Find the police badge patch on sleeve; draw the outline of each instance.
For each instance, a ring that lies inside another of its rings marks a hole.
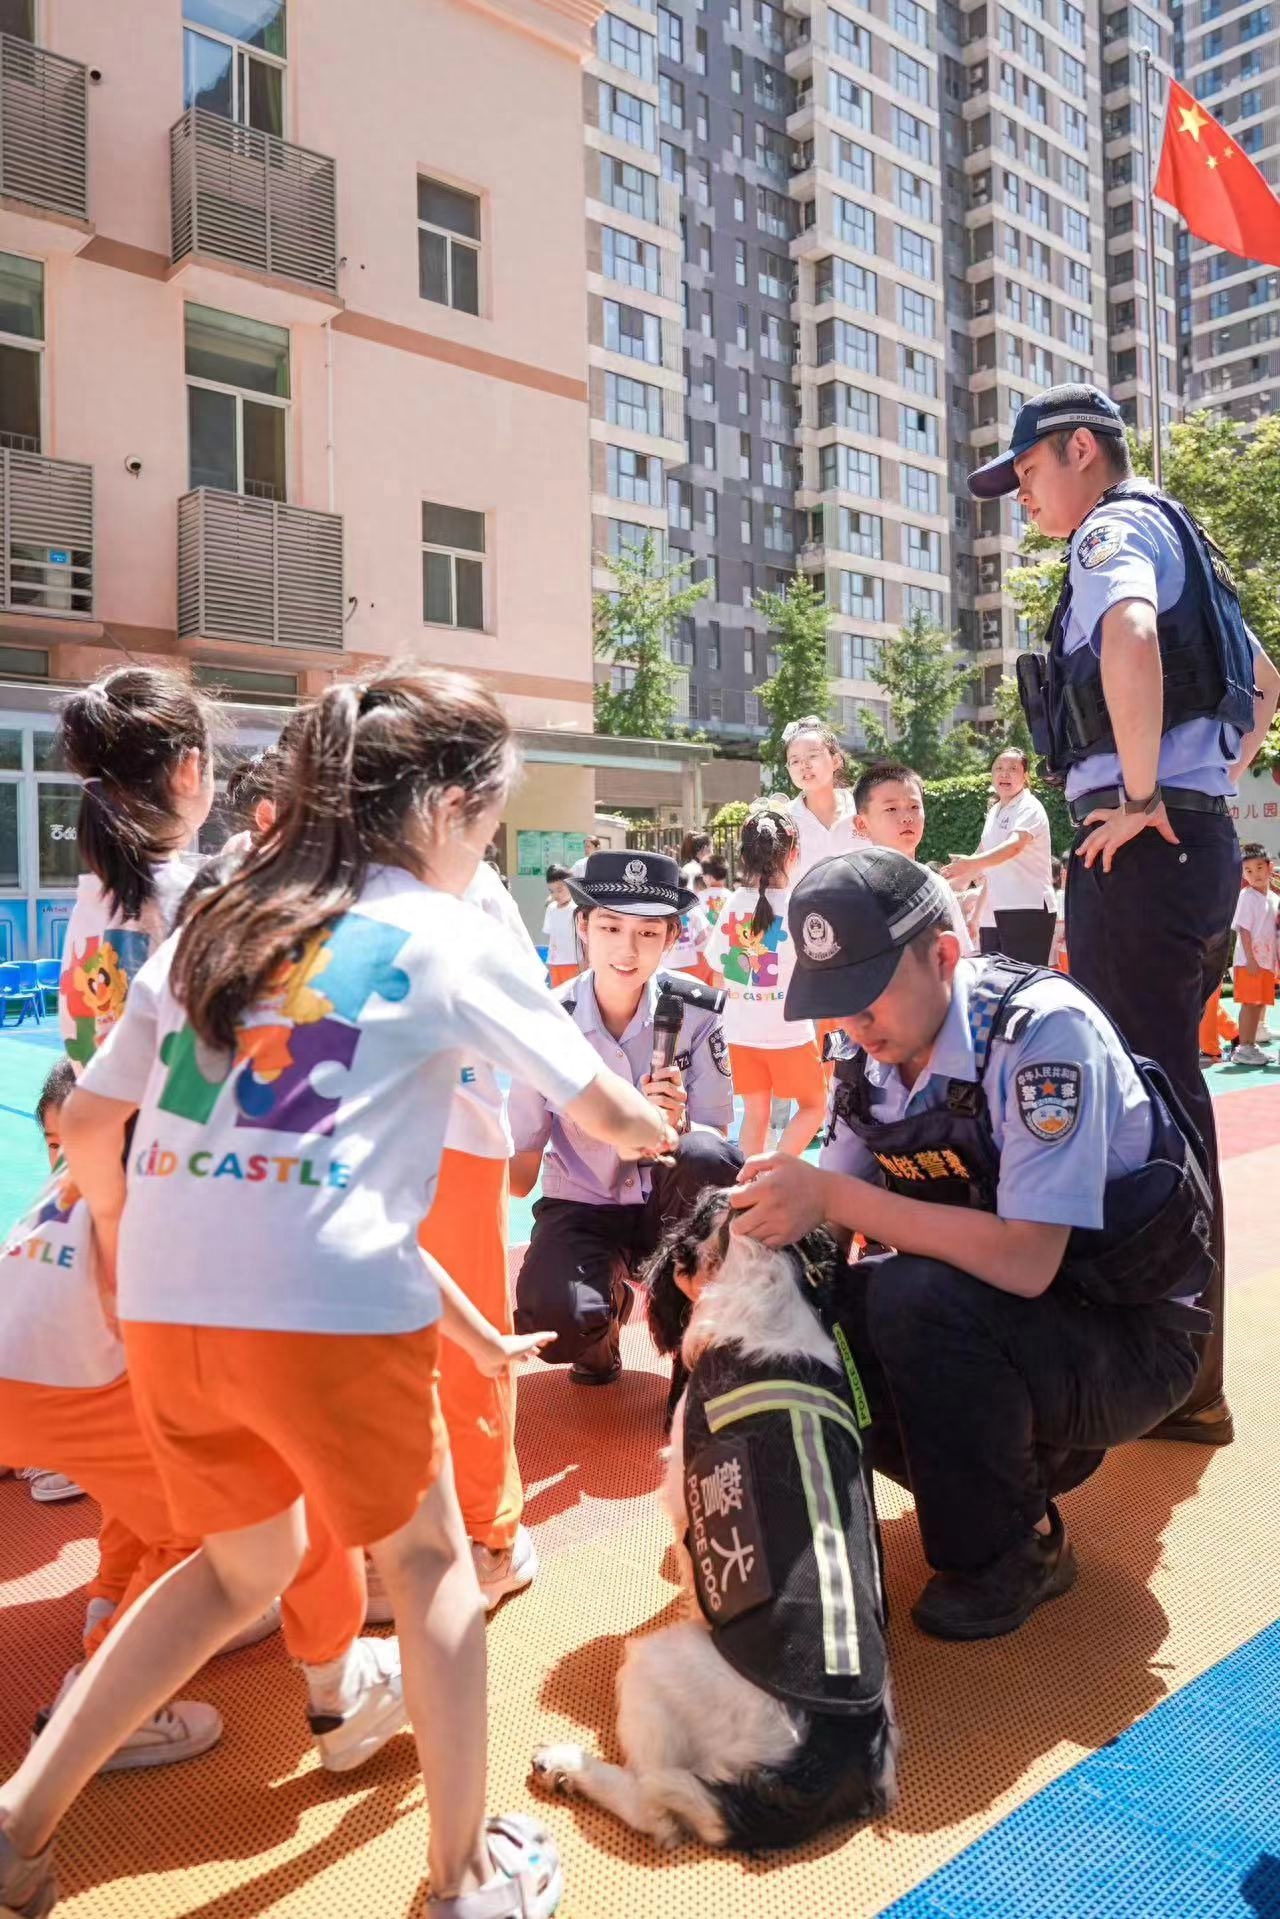
[[[1042,1063],[1019,1068],[1014,1076],[1019,1115],[1027,1130],[1040,1140],[1052,1143],[1068,1138],[1076,1127],[1081,1109],[1082,1075],[1079,1065],[1066,1063]]]
[[[1111,559],[1123,546],[1125,538],[1125,527],[1118,522],[1107,521],[1093,527],[1084,534],[1076,548],[1076,556],[1085,570],[1093,570]]]
[[[693,1565],[698,1598],[705,1617],[713,1625],[723,1625],[773,1598],[773,1591],[752,1475],[750,1440],[713,1440],[703,1446],[685,1466],[685,1494],[688,1523],[686,1543]]]
[[[727,1042],[722,1027],[717,1025],[711,1029],[708,1039],[708,1047],[711,1057],[722,1076],[731,1079],[732,1071]]]

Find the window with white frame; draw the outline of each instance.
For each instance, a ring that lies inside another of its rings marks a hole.
[[[605,377],[606,387],[606,418],[609,423],[657,436],[661,432],[662,414],[662,398],[660,388],[624,375],[607,372]]]
[[[420,176],[417,180],[419,276],[420,298],[478,315],[481,223],[479,198],[431,178]]]
[[[833,137],[836,173],[840,179],[867,192],[874,192],[874,163],[871,151],[838,135]]]
[[[609,279],[656,294],[660,292],[660,252],[655,244],[643,241],[630,234],[605,226],[601,231],[603,274]]]
[[[597,25],[597,51],[600,59],[651,84],[655,74],[654,36],[607,12],[600,16]]]
[[[905,463],[900,467],[902,504],[911,510],[936,515],[939,510],[939,482],[938,475]]]
[[[657,316],[616,301],[607,299],[602,302],[603,314],[604,345],[606,349],[656,366],[662,363],[661,340],[661,322]]]
[[[205,111],[278,137],[285,136],[286,0],[183,0],[183,106]]]
[[[657,507],[663,500],[663,477],[661,461],[655,456],[646,455],[631,449],[608,445],[607,450],[607,490],[610,497]]]
[[[288,329],[189,303],[185,307],[185,368],[188,393],[189,483],[192,489],[205,487],[279,501],[287,499],[287,437],[290,395],[290,346]]]
[[[44,309],[44,270],[41,262],[10,254],[0,254],[0,447],[37,454],[42,448]]]
[[[483,631],[485,623],[485,575],[486,529],[484,513],[439,503],[423,502],[422,515],[424,621],[429,624]]]

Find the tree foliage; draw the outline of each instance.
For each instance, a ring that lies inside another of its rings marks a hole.
[[[976,773],[965,776],[924,782],[926,826],[918,857],[924,860],[945,859],[955,854],[973,852],[979,843],[991,797],[988,776]],[[1033,789],[1048,813],[1052,847],[1060,856],[1070,847],[1074,833],[1061,790],[1040,785]]]
[[[677,671],[668,654],[668,642],[707,590],[707,582],[689,584],[687,565],[666,562],[659,554],[653,534],[648,534],[640,548],[624,548],[617,556],[601,555],[600,560],[614,578],[615,588],[594,595],[594,644],[597,657],[628,670],[623,676],[629,683],[617,690],[607,683],[595,688],[596,725],[600,732],[624,737],[669,738],[675,732]]]
[[[827,644],[828,610],[825,598],[808,575],[797,573],[787,584],[785,593],[763,592],[755,596],[755,608],[767,619],[778,658],[778,670],[757,689],[769,717],[769,731],[759,750],[771,790],[789,788],[783,732],[789,722],[816,714],[826,718],[832,709]]]
[[[969,724],[950,725],[956,705],[973,681],[977,668],[957,657],[944,630],[918,612],[895,638],[884,642],[879,663],[871,675],[888,696],[889,724],[887,729],[873,714],[865,717],[870,758],[894,757],[908,763],[925,779],[971,772],[982,763],[985,748]]]

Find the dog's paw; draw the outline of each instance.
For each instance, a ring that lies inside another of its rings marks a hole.
[[[536,1750],[531,1761],[531,1776],[533,1783],[545,1791],[564,1796],[574,1796],[577,1790],[577,1779],[586,1767],[586,1754],[580,1746],[569,1744],[544,1746]]]

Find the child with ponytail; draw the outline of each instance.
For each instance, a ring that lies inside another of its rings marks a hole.
[[[794,953],[786,920],[787,905],[799,858],[799,832],[786,803],[767,799],[754,805],[742,829],[738,865],[741,884],[727,899],[708,943],[707,958],[714,975],[720,976],[728,997],[724,1017],[735,1087],[745,1108],[738,1144],[748,1157],[766,1150],[772,1100],[796,1101],[798,1108],[778,1140],[777,1151],[799,1155],[810,1144],[823,1121],[826,1090],[822,1062],[812,1023],[785,1019],[786,990],[794,967]]]
[[[673,1151],[676,1136],[655,1106],[604,1068],[537,978],[462,896],[498,823],[514,768],[510,732],[494,697],[463,675],[417,668],[329,688],[297,724],[277,824],[226,883],[195,902],[185,926],[136,977],[125,1013],[63,1112],[63,1139],[72,1174],[90,1206],[102,1260],[119,1268],[119,1314],[137,1409],[177,1523],[203,1540],[202,1548],[141,1597],[83,1673],[16,1774],[0,1788],[0,1905],[45,1914],[53,1904],[49,1840],[82,1786],[123,1735],[295,1576],[305,1545],[304,1499],[346,1547],[368,1545],[393,1601],[404,1654],[405,1690],[430,1806],[428,1913],[439,1919],[543,1919],[557,1907],[562,1879],[551,1836],[531,1818],[485,1819],[484,1612],[455,1495],[434,1380],[440,1329],[493,1376],[541,1346],[542,1335],[500,1338],[415,1240],[433,1189],[460,1064],[478,1056],[535,1085],[585,1131],[632,1157]],[[121,1143],[136,1112],[126,1198]]]

